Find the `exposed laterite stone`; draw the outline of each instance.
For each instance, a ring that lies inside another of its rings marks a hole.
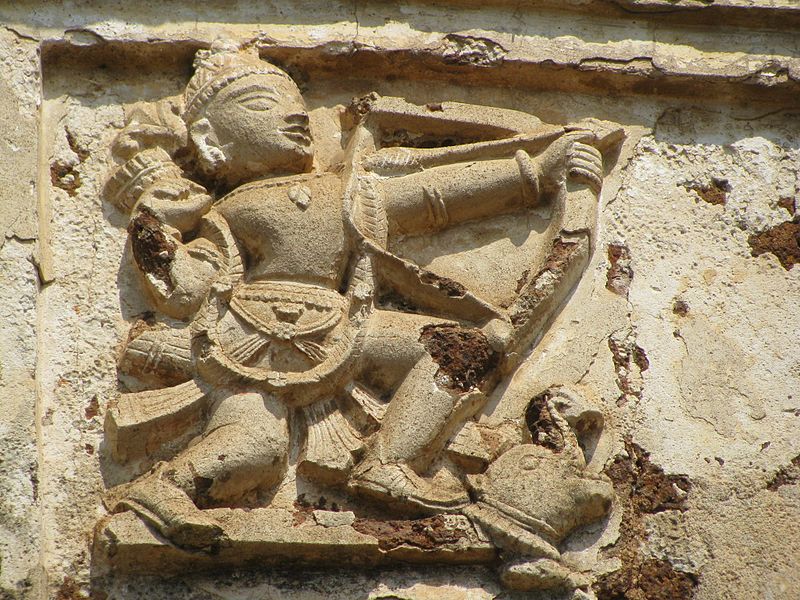
[[[93,395],[84,410],[85,419],[89,420],[93,418],[99,414],[99,403],[97,395]]]
[[[689,311],[689,307],[688,303],[682,300],[676,300],[673,304],[672,312],[677,315],[683,317],[688,315]]]
[[[525,416],[526,424],[531,433],[533,443],[547,448],[560,453],[564,448],[565,444],[562,432],[555,421],[548,406],[548,402],[551,397],[550,393],[546,391],[534,398],[527,408]]]
[[[646,371],[650,365],[645,350],[639,346],[631,336],[621,339],[611,336],[608,340],[608,346],[611,351],[617,377],[617,385],[624,396],[633,396],[640,399],[642,391],[640,383],[632,376],[632,366],[635,365],[640,373]]]
[[[520,277],[517,281],[515,292],[516,294],[520,293],[527,283],[530,275],[530,269],[525,269],[522,273]]]
[[[444,324],[442,325],[428,325],[423,328],[420,340],[439,367],[439,374],[447,377],[448,387],[465,392],[482,384],[489,373],[493,371],[498,362],[498,355],[491,347],[485,335],[478,329],[463,328],[456,325]]]
[[[610,264],[607,274],[606,288],[615,293],[622,296],[627,297],[629,288],[634,275],[631,265],[631,258],[629,248],[622,244],[609,244],[607,250],[608,257]]]
[[[425,271],[420,275],[420,279],[424,284],[432,285],[444,292],[450,297],[463,297],[467,291],[465,287],[459,283],[451,279],[437,275],[429,271]]]
[[[552,273],[562,272],[579,245],[575,242],[570,242],[558,239],[553,242],[553,246],[550,253],[546,259],[543,267],[537,276],[542,274],[545,271],[549,271]]]
[[[137,264],[144,272],[152,275],[165,283],[171,290],[173,286],[171,278],[170,269],[176,248],[176,243],[164,233],[157,218],[151,213],[143,209],[131,222],[128,229],[132,244],[133,253]]]
[[[724,205],[727,200],[727,195],[731,190],[730,184],[727,180],[719,178],[712,178],[711,182],[707,184],[697,184],[685,185],[686,189],[693,191],[704,201],[713,205]]]
[[[767,485],[767,489],[774,492],[782,486],[795,484],[800,482],[800,454],[792,459],[788,465],[781,467]]]
[[[313,515],[314,510],[325,510],[327,506],[327,500],[323,495],[314,503],[308,501],[305,494],[300,494],[293,503],[294,510],[293,519],[293,526],[298,526],[302,524]]]
[[[580,250],[580,245],[576,242],[555,239],[543,266],[530,281],[526,271],[517,283],[517,293],[520,294],[510,312],[511,322],[516,326],[520,326],[525,323],[534,309],[547,297],[558,281],[562,280],[568,267]]]
[[[666,475],[662,468],[650,462],[648,453],[628,439],[625,443],[626,454],[619,454],[604,471],[613,483],[617,499],[623,510],[619,539],[609,554],[621,560],[621,567],[617,570],[601,576],[593,586],[599,600],[690,600],[699,581],[697,574],[679,571],[669,562],[645,557],[640,550],[640,545],[647,538],[644,516],[668,510],[684,511],[687,496],[691,489],[691,481],[685,475]]]
[[[783,208],[788,211],[791,216],[794,216],[796,209],[796,202],[794,198],[788,197],[781,197],[777,203],[779,207]]]
[[[147,311],[141,314],[137,320],[133,324],[129,330],[127,342],[129,342],[137,338],[147,331],[156,328],[157,326],[154,312]]]
[[[360,518],[355,520],[352,526],[357,532],[377,538],[380,549],[387,551],[403,545],[408,545],[427,550],[434,549],[443,545],[456,543],[466,535],[465,531],[447,527],[444,515],[435,515],[437,516],[415,520],[380,520]]]
[[[751,247],[752,256],[758,256],[767,252],[771,253],[778,258],[785,270],[789,270],[800,261],[800,217],[793,220],[782,223],[757,234],[751,235],[748,240]]]
[[[84,600],[85,598],[81,591],[80,587],[72,577],[68,576],[63,580],[56,593],[55,600]]]
[[[378,100],[378,96],[375,92],[371,93],[361,97],[354,97],[346,110],[354,119],[357,122],[364,116],[370,112],[374,103]]]
[[[76,170],[75,166],[63,162],[57,161],[50,165],[50,177],[52,185],[65,191],[71,196],[76,196],[81,185],[80,173]]]

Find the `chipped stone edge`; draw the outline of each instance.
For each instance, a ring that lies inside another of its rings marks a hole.
[[[605,94],[626,95],[658,95],[662,97],[691,98],[731,102],[760,102],[797,108],[800,95],[800,63],[796,58],[751,60],[723,69],[701,62],[678,67],[665,66],[659,57],[640,55],[616,55],[610,47],[605,54],[583,50],[566,55],[550,42],[539,42],[535,45],[509,42],[503,34],[493,39],[479,35],[446,34],[438,40],[416,43],[414,39],[403,39],[395,46],[373,44],[366,41],[346,40],[301,41],[258,36],[249,42],[258,47],[262,57],[304,72],[309,75],[325,76],[342,69],[348,72],[380,72],[385,76],[421,78],[469,85],[512,86],[516,88],[594,94],[601,88]],[[210,39],[192,36],[163,38],[144,37],[135,35],[106,38],[98,36],[78,43],[64,37],[44,39],[41,44],[43,70],[71,60],[88,65],[99,64],[116,56],[114,62],[129,64],[168,60],[177,65],[188,65],[196,49],[210,46]]]

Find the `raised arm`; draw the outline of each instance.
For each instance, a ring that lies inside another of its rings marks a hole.
[[[122,210],[130,212],[129,233],[134,263],[157,310],[170,317],[186,320],[193,316],[207,296],[220,270],[222,255],[213,235],[206,235],[206,230],[214,228],[207,215],[213,201],[204,188],[182,176],[180,169],[172,163],[167,154],[159,149],[150,149],[137,154],[114,172],[105,189],[106,198]],[[185,242],[186,234],[192,234],[193,240]]]

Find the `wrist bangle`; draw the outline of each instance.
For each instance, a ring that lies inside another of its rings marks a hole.
[[[538,204],[540,194],[539,179],[536,167],[528,154],[523,150],[518,150],[515,154],[515,159],[519,168],[522,181],[522,197],[524,205],[532,208]]]

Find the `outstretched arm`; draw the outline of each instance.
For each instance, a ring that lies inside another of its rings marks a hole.
[[[382,185],[390,228],[399,233],[413,233],[441,229],[453,224],[512,212],[537,205],[542,199],[558,191],[569,178],[586,183],[599,190],[602,174],[602,158],[599,151],[586,143],[594,135],[589,132],[579,131],[562,135],[534,159],[525,150],[517,150],[513,158],[475,161],[435,167],[413,174],[382,180]]]

